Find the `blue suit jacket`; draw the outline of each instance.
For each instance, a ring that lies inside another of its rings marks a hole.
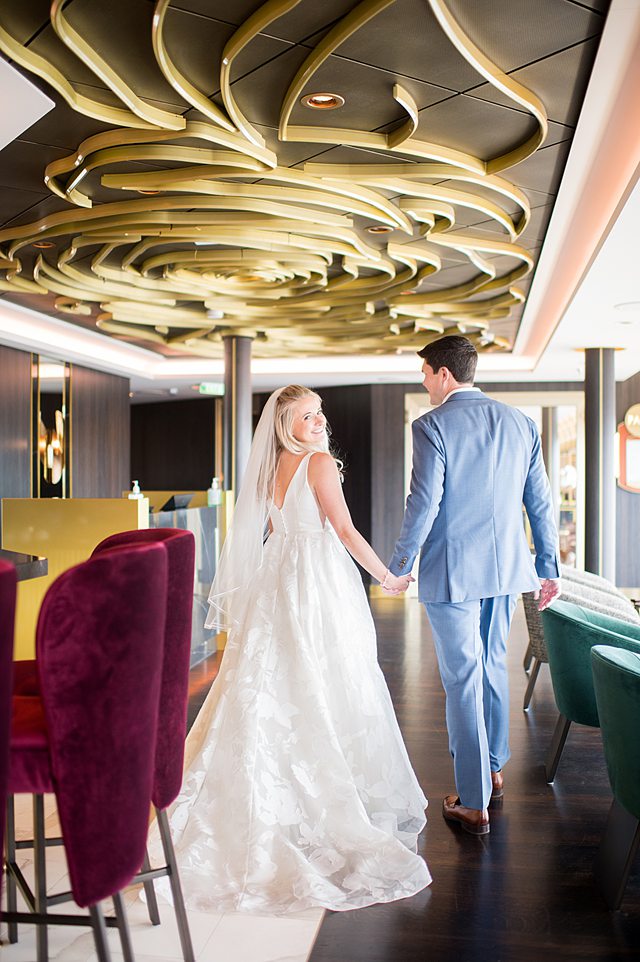
[[[538,589],[540,578],[559,578],[558,540],[550,489],[542,458],[540,440],[535,423],[524,414],[477,391],[465,391],[451,396],[446,402],[413,422],[413,468],[402,528],[388,569],[396,575],[410,571],[419,550],[419,599],[424,602],[459,602]],[[530,520],[536,555],[535,564],[527,543],[522,512],[523,503]]]

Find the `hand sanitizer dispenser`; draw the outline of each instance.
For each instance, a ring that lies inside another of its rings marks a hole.
[[[221,503],[222,495],[220,488],[220,483],[218,478],[214,477],[211,482],[211,484],[207,491],[207,506],[216,506]]]

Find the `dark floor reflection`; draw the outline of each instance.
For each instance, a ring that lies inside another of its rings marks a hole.
[[[521,662],[526,645],[526,630],[520,609],[516,616],[510,644],[512,759],[505,770],[506,792],[502,806],[492,809],[491,835],[483,839],[472,838],[441,819],[441,798],[454,788],[444,721],[444,701],[426,619],[416,601],[376,600],[374,604],[381,664],[386,675],[415,769],[430,801],[429,820],[422,846],[434,879],[431,888],[410,900],[351,912],[327,914],[309,962],[475,962],[538,962],[542,956],[578,962],[640,958],[640,865],[636,865],[621,912],[609,914],[593,885],[592,867],[611,799],[598,731],[577,728],[570,733],[554,787],[546,785],[542,764],[557,716],[547,669],[541,673],[528,717],[521,708],[526,682]]]

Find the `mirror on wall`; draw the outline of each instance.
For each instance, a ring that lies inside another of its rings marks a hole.
[[[70,450],[69,412],[71,364],[51,357],[32,355],[32,406],[33,418],[32,431],[35,442],[33,451],[32,474],[33,497],[45,498],[65,498],[70,496],[69,458]]]

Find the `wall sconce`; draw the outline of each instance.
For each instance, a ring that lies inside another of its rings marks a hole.
[[[48,428],[40,417],[39,424],[39,431],[38,448],[44,479],[50,484],[55,485],[61,480],[64,467],[65,448],[64,443],[64,419],[61,410],[55,410],[55,424],[54,428]]]

